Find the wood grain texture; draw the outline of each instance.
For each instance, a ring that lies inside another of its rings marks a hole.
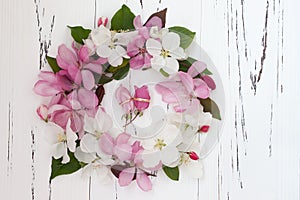
[[[64,199],[85,200],[107,199],[108,200],[146,199],[237,200],[264,200],[268,199],[281,200],[300,200],[300,134],[297,126],[299,122],[300,103],[300,70],[298,62],[300,55],[299,47],[300,43],[299,35],[300,3],[293,0],[214,0],[210,1],[198,0],[173,1],[169,0],[91,0],[87,1],[73,0],[3,0],[0,4],[1,13],[0,23],[1,27],[0,36],[2,47],[0,51],[0,128],[1,132],[0,149],[0,199],[11,200],[60,200]],[[66,25],[82,25],[89,28],[95,27],[99,16],[110,17],[124,2],[145,20],[153,12],[168,7],[167,26],[178,25],[185,26],[197,33],[196,41],[210,56],[219,70],[226,92],[226,110],[225,123],[219,143],[209,156],[203,160],[206,175],[200,180],[193,180],[183,175],[178,183],[171,182],[162,174],[153,180],[154,190],[148,193],[143,193],[133,184],[127,188],[119,187],[117,183],[104,185],[95,178],[83,180],[79,171],[71,176],[58,177],[49,185],[50,163],[50,148],[44,138],[44,126],[35,114],[35,108],[43,101],[32,92],[32,87],[37,78],[38,71],[45,67],[45,55],[55,56],[59,44],[64,43],[71,46],[71,38]]]

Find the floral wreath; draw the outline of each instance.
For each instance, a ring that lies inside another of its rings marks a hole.
[[[221,119],[219,110],[210,96],[216,85],[205,63],[188,56],[186,50],[193,41],[195,33],[183,27],[178,26],[165,28],[166,9],[151,15],[144,25],[140,16],[135,16],[127,6],[123,5],[112,18],[110,23],[104,16],[99,19],[97,28],[92,30],[86,29],[80,26],[69,27],[74,41],[70,50],[64,43],[58,47],[58,55],[54,58],[47,55],[49,70],[41,71],[37,82],[34,86],[35,93],[48,99],[47,105],[43,104],[37,110],[39,117],[47,123],[46,135],[53,148],[51,172],[50,181],[59,175],[70,174],[82,168],[83,175],[89,177],[95,173],[100,180],[116,177],[120,186],[126,186],[135,180],[140,188],[144,191],[152,190],[151,177],[157,176],[157,171],[162,170],[171,180],[179,180],[179,171],[184,169],[195,177],[200,177],[202,173],[202,166],[199,158],[200,150],[198,139],[200,134],[208,134],[212,118]],[[140,81],[137,85],[131,86],[133,73]],[[146,79],[153,75],[159,78],[151,80]],[[212,112],[211,106],[217,109]],[[113,114],[116,120],[111,119]]]

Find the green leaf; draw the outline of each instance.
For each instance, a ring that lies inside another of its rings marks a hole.
[[[200,74],[203,75],[212,75],[213,73],[207,68]]]
[[[186,28],[178,26],[174,26],[174,27],[169,28],[170,31],[176,33],[180,36],[180,46],[184,49],[188,48],[192,42],[196,33],[191,31]]]
[[[114,30],[118,31],[123,30],[133,30],[134,28],[133,21],[135,17],[135,16],[131,11],[126,5],[123,5],[121,9],[117,11],[113,17],[112,16],[111,25],[111,29]]]
[[[211,99],[209,98],[205,99],[199,99],[200,101],[200,103],[203,107],[204,112],[209,112],[213,115],[211,116],[216,119],[221,120],[221,116],[220,111],[217,104]]]
[[[171,179],[175,181],[178,181],[179,179],[179,170],[178,166],[173,168],[165,166],[164,165],[163,170],[167,176]]]
[[[68,163],[64,164],[62,162],[62,158],[57,159],[53,158],[52,159],[51,172],[50,181],[54,179],[56,177],[61,175],[65,175],[70,174],[75,172],[84,166],[86,165],[83,163],[81,163],[75,158],[74,153],[70,152],[68,152],[69,158],[70,156],[70,160]]]
[[[73,27],[69,26],[67,27],[71,29],[71,34],[72,36],[75,41],[81,44],[85,44],[83,42],[84,39],[87,39],[91,31],[92,30],[86,29],[80,26],[77,26]]]
[[[108,77],[104,75],[102,75],[99,81],[98,82],[98,83],[103,85],[112,81],[113,79],[110,77]]]
[[[160,72],[163,76],[167,77],[171,76],[166,72],[165,73],[165,69],[164,71],[161,67]]]
[[[53,72],[55,73],[61,70],[61,68],[59,67],[55,58],[48,56],[46,56],[46,59]]]
[[[129,64],[125,65],[125,66],[120,68],[113,74],[112,78],[116,80],[120,80],[126,77],[128,73],[130,68]]]

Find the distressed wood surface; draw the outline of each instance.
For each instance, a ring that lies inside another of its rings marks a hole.
[[[2,200],[39,200],[50,199],[54,200],[71,199],[75,200],[116,199],[142,199],[240,200],[300,200],[300,134],[297,126],[299,122],[300,103],[300,69],[297,63],[300,57],[300,41],[299,14],[300,2],[292,0],[213,0],[209,1],[201,0],[172,1],[168,0],[113,0],[89,0],[85,1],[75,0],[2,0],[0,4],[1,14],[0,23],[1,27],[0,38],[2,47],[0,51],[0,130],[1,134],[0,147],[0,192]],[[210,56],[221,74],[226,93],[226,110],[225,123],[220,141],[210,155],[204,159],[205,175],[201,180],[193,180],[183,176],[179,183],[170,182],[163,175],[154,180],[154,190],[148,193],[141,192],[134,184],[128,188],[121,188],[116,184],[104,185],[93,179],[81,180],[80,173],[55,179],[50,186],[48,179],[50,172],[50,157],[49,146],[43,136],[43,125],[36,116],[35,110],[42,100],[32,92],[32,87],[37,78],[38,71],[45,66],[45,55],[55,55],[59,44],[65,42],[70,46],[71,42],[66,25],[81,25],[91,28],[95,26],[97,18],[101,16],[111,16],[124,2],[136,13],[140,13],[144,19],[156,10],[168,7],[167,24],[185,26],[198,33],[196,40]]]

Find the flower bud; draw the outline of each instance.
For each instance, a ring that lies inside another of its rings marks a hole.
[[[98,27],[102,25],[106,27],[108,22],[108,18],[106,17],[100,17],[98,20]]]
[[[192,151],[190,152],[188,152],[190,159],[195,160],[199,160],[199,157],[196,152]]]
[[[203,126],[199,129],[199,132],[206,133],[207,133],[210,127],[211,126],[205,125]]]
[[[45,105],[40,105],[42,106],[38,107],[36,111],[39,117],[46,122],[48,121],[48,107]]]

